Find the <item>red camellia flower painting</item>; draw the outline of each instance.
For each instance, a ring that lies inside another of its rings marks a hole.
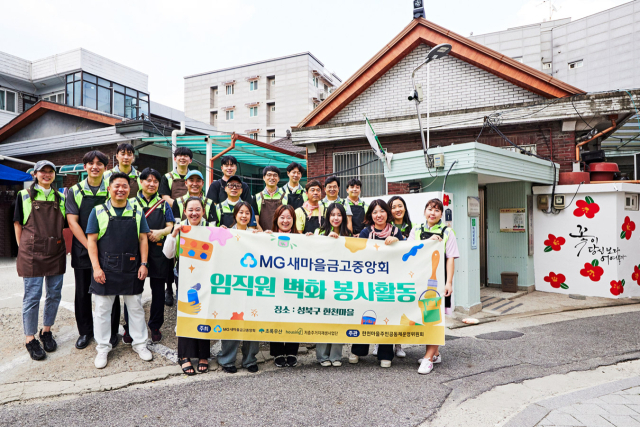
[[[564,275],[562,274],[557,274],[557,276],[554,272],[550,272],[549,275],[544,277],[544,281],[549,282],[552,287],[557,289],[558,288],[567,289],[570,287],[564,283],[566,279]]]
[[[625,280],[624,279],[621,281],[611,281],[610,286],[611,284],[611,287],[610,292],[615,296],[617,296],[623,293],[624,291]]]
[[[624,239],[629,240],[631,237],[633,231],[635,231],[635,226],[636,228],[635,222],[631,221],[629,216],[626,216],[624,222],[622,226],[622,231],[620,235],[621,239]]]
[[[450,195],[445,194],[443,197],[443,206],[449,206],[451,200],[449,196]]]
[[[566,241],[565,238],[561,237],[557,237],[553,234],[549,234],[548,239],[544,241],[544,245],[546,246],[544,250],[545,252],[556,251],[560,251],[562,245],[564,245]]]
[[[585,263],[584,268],[579,271],[581,275],[589,278],[593,281],[599,281],[604,272],[603,268],[598,266],[598,261],[593,259],[592,263]]]
[[[575,216],[580,217],[584,215],[587,218],[592,219],[596,213],[598,213],[600,209],[599,205],[595,203],[591,197],[587,196],[584,200],[578,200],[576,203],[577,208],[573,212]]]
[[[637,282],[638,285],[640,285],[640,265],[636,266],[634,266],[634,270],[632,274],[632,280]]]

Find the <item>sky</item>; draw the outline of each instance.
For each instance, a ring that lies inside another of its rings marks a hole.
[[[412,19],[413,2],[409,0],[324,0],[320,2],[305,0],[134,0],[88,1],[31,0],[3,2],[2,15],[15,18],[3,20],[3,36],[0,40],[0,50],[31,61],[81,47],[147,74],[151,100],[182,110],[184,76],[217,69],[296,53],[309,51],[345,81],[403,29]],[[549,0],[424,0],[428,20],[464,36],[483,34],[548,20],[550,15]],[[570,17],[574,20],[628,2],[628,0],[551,0],[556,10],[552,15],[553,19]]]

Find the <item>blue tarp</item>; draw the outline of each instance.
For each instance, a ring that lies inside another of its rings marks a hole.
[[[5,184],[15,184],[27,181],[32,181],[33,177],[29,174],[15,169],[4,165],[0,164],[0,183]]]

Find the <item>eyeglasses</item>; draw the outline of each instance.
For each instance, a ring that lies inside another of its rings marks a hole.
[[[228,184],[227,187],[231,189],[241,189],[242,187],[242,185],[240,184]]]
[[[279,176],[278,174],[274,173],[267,173],[265,176],[268,178],[278,178]]]

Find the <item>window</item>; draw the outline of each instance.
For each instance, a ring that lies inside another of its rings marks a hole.
[[[271,106],[271,112],[275,112],[276,111],[276,107],[275,106]]]
[[[317,88],[319,84],[319,80],[318,77],[314,77],[316,76],[312,77],[312,82],[313,86]]]
[[[234,93],[234,86],[233,84],[231,85],[227,85],[226,88],[226,94],[229,95],[233,95]]]
[[[346,182],[353,178],[359,178],[363,183],[362,188],[361,197],[380,196],[386,194],[386,181],[382,162],[378,161],[365,165],[363,164],[368,162],[377,158],[371,149],[362,151],[336,153],[333,154],[333,168],[334,172],[343,170],[353,168],[348,174],[340,174],[340,181],[344,183],[341,187],[340,192],[341,197],[346,197]],[[363,165],[360,168],[354,168],[358,165]]]
[[[550,62],[546,62],[548,63],[543,63],[543,67],[542,65],[543,70],[547,70],[552,68],[552,63]]]
[[[65,103],[65,94],[64,92],[60,92],[60,93],[48,95],[43,97],[43,100],[47,101],[52,102],[63,104]]]
[[[129,96],[125,95],[125,112],[124,117],[127,118],[133,119],[137,118],[140,114],[137,114],[137,99],[131,96]]]
[[[272,140],[276,138],[276,136],[275,131],[269,131],[268,135]]]
[[[258,115],[258,108],[257,106],[255,107],[250,107],[250,117],[257,117]]]
[[[275,86],[276,85],[275,78],[271,79],[271,86]]]
[[[583,60],[577,60],[579,61],[575,61],[568,63],[568,65],[569,69],[580,68],[583,66]]]
[[[233,120],[234,118],[234,110],[229,110],[225,111],[225,116],[227,121],[229,120]]]
[[[23,95],[22,97],[23,101],[23,110],[26,111],[32,107],[36,104],[38,100],[36,97],[27,95]]]
[[[325,83],[323,86],[324,92],[328,93],[329,91],[329,89],[327,85]]]
[[[93,109],[97,109],[97,84],[92,83],[86,80],[83,83],[83,106]]]
[[[17,112],[16,103],[17,96],[15,92],[10,91],[2,89],[0,92],[0,110],[4,111],[13,112]]]
[[[523,57],[521,56],[517,56],[519,57],[513,57],[512,59],[521,63],[523,63]]]
[[[637,211],[639,210],[638,203],[638,194],[626,194],[625,197],[625,210]]]
[[[250,91],[254,91],[258,90],[258,81],[256,80],[250,82]]]
[[[257,140],[258,138],[258,133],[250,133],[249,136],[252,140],[253,139]]]

